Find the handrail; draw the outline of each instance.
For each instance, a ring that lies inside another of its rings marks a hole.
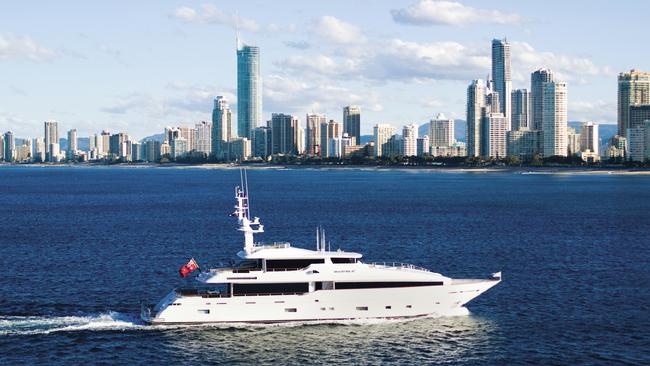
[[[422,271],[431,272],[430,270],[425,268],[406,263],[396,262],[371,262],[373,263],[368,263],[369,266],[381,266],[399,269],[409,269]]]

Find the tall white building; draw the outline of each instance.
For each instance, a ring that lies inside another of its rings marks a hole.
[[[430,146],[435,147],[448,147],[454,144],[454,120],[446,118],[444,114],[440,112],[436,118],[430,121],[429,126],[429,136]]]
[[[373,129],[373,134],[375,145],[374,153],[376,157],[381,157],[385,156],[383,150],[385,149],[389,150],[390,148],[388,145],[389,141],[394,134],[395,136],[395,128],[388,124],[376,124]]]
[[[200,122],[195,125],[196,137],[195,135],[196,146],[195,150],[204,154],[209,155],[212,151],[212,123],[205,121]]]
[[[185,138],[181,137],[179,137],[172,140],[170,145],[172,158],[176,159],[185,156],[189,151],[189,147],[188,142]]]
[[[418,126],[415,124],[404,125],[402,133],[403,139],[403,156],[417,156],[417,148],[418,130]]]
[[[467,99],[466,114],[467,128],[466,147],[468,156],[473,157],[478,157],[481,153],[481,131],[482,111],[485,104],[485,87],[481,79],[471,81],[473,82],[467,88]]]
[[[567,156],[567,85],[563,82],[548,82],[543,85],[542,103],[543,107],[542,112],[543,150],[543,157],[560,156]]]
[[[323,157],[327,157],[331,156],[329,149],[329,140],[333,138],[342,137],[343,131],[343,124],[335,121],[331,120],[326,123],[321,123],[321,130],[320,134],[321,140],[321,152]]]
[[[481,141],[482,151],[481,156],[498,159],[505,158],[507,153],[507,144],[506,135],[509,123],[506,117],[501,113],[488,113],[483,117],[482,130],[482,143]]]
[[[505,40],[494,39],[492,42],[492,75],[494,86],[494,91],[498,92],[500,110],[508,122],[508,126],[507,129],[510,130],[511,112],[511,94],[512,90],[511,69],[511,61],[510,44]]]
[[[59,141],[58,126],[58,122],[53,120],[49,120],[44,122],[44,136],[46,152],[46,161],[55,161],[59,154]]]
[[[217,96],[214,101],[214,104],[212,118],[212,135],[211,140],[212,144],[211,151],[216,158],[221,159],[227,155],[227,151],[225,149],[225,145],[233,136],[231,123],[232,115],[227,100],[222,96]],[[248,104],[249,111],[251,114],[244,118],[244,122],[238,118],[239,122],[243,123],[243,130],[248,131],[249,126],[252,121],[251,119],[254,113],[250,112],[256,108]],[[240,136],[245,137],[249,137],[248,133]]]

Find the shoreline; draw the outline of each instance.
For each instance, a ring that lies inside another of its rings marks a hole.
[[[413,171],[451,173],[496,173],[529,174],[574,175],[650,175],[650,168],[628,168],[624,167],[618,168],[596,167],[542,167],[461,167],[437,166],[395,166],[351,165],[290,165],[246,164],[212,163],[206,164],[150,164],[146,163],[136,164],[125,163],[108,165],[104,164],[48,164],[44,163],[24,164],[5,164],[0,164],[0,169],[9,167],[20,168],[106,168],[143,169],[206,169],[210,170],[229,169],[238,169],[242,167],[253,170],[283,170],[298,169],[321,170],[353,170],[376,171]]]

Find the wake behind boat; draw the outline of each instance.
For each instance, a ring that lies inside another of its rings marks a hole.
[[[260,323],[354,320],[359,319],[397,319],[457,313],[464,305],[501,281],[501,272],[496,273],[489,279],[454,279],[409,264],[365,263],[361,261],[362,255],[358,253],[326,250],[324,230],[317,229],[316,251],[293,247],[288,243],[263,244],[254,242],[254,234],[265,232],[258,217],[250,217],[247,181],[242,177],[242,186],[235,188],[236,210],[232,215],[237,217],[239,229],[244,235],[244,248],[237,255],[243,260],[234,267],[217,268],[201,271],[195,278],[200,286],[189,288],[175,288],[154,306],[142,305],[141,318],[148,324]],[[200,266],[193,259],[179,270],[183,278]]]

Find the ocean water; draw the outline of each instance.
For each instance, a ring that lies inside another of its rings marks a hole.
[[[204,266],[227,263],[243,243],[230,214],[240,173],[235,169],[218,170],[165,168],[5,167],[0,170],[0,364],[192,364],[435,364],[468,365],[564,364],[579,365],[650,364],[650,176],[475,173],[418,170],[298,169],[249,170],[252,213],[265,223],[264,241],[290,240],[294,245],[313,248],[315,227],[323,224],[332,247],[362,252],[367,261],[398,261],[423,266],[452,277],[483,277],[502,269],[503,282],[467,305],[469,315],[411,320],[256,326],[202,326],[148,327],[138,321],[139,301],[154,302],[183,281],[176,270],[192,256]]]

